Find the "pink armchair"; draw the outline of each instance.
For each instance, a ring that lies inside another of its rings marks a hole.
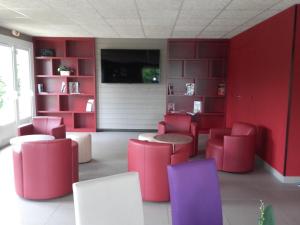
[[[49,199],[59,197],[68,194],[72,192],[72,183],[77,182],[78,180],[78,144],[70,139],[58,139],[56,140],[46,141],[26,142],[22,144],[20,150],[18,145],[14,145],[13,158],[15,182],[15,186],[17,194],[22,197],[28,199]]]
[[[64,124],[63,123],[63,118],[59,117],[41,116],[37,116],[39,117],[34,117],[32,120],[32,124],[28,124],[18,127],[18,136],[33,134],[46,134],[54,136],[56,139],[65,138],[66,136],[66,129]]]
[[[194,156],[198,154],[198,132],[197,123],[193,122],[192,123],[192,119],[190,115],[178,114],[166,114],[164,117],[164,121],[159,122],[158,127],[158,134],[173,133],[178,133],[188,135],[192,137],[193,139],[193,147],[190,156]]]
[[[247,123],[237,122],[233,124],[232,129],[210,129],[208,144],[206,150],[206,158],[211,158],[215,159],[218,171],[219,170],[230,172],[247,172],[253,170],[254,166],[256,143],[256,127]]]
[[[185,145],[178,146],[177,150],[173,153],[173,148],[172,144],[160,143],[136,140],[134,139],[130,139],[128,145],[128,171],[134,171],[139,173],[141,189],[143,200],[148,201],[169,201],[169,186],[167,174],[167,166],[187,161],[189,157],[189,153],[190,149],[188,145],[184,146]]]

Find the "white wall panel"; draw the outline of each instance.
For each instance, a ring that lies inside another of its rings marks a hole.
[[[166,87],[165,83],[166,71],[166,67],[167,41],[160,39],[96,39],[97,69],[97,129],[156,129],[158,121],[162,119],[165,112],[166,98]],[[160,49],[160,67],[161,73],[160,84],[113,84],[101,83],[101,49]]]

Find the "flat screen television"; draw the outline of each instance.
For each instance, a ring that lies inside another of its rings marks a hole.
[[[118,49],[101,49],[101,61],[102,79],[102,83],[159,83],[160,79],[160,69],[159,65],[160,57],[160,50],[140,50]]]

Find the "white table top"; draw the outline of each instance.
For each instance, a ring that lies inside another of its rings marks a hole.
[[[192,142],[193,139],[190,136],[181,134],[173,133],[165,133],[167,134],[163,134],[154,136],[154,140],[157,142],[173,144],[173,145],[178,144],[187,144],[191,142]]]
[[[28,135],[18,136],[10,139],[10,144],[14,145],[18,145],[19,143],[19,145],[25,142],[39,141],[48,140],[54,140],[55,138],[54,136],[48,135],[38,134],[34,134],[32,135]]]

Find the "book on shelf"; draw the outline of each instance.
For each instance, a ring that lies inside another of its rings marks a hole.
[[[66,83],[64,82],[62,82],[61,87],[61,93],[66,93]]]
[[[94,99],[88,99],[86,106],[86,112],[93,112],[94,108]]]
[[[202,113],[203,111],[202,101],[194,101],[193,113],[195,114],[198,113]]]
[[[79,82],[70,82],[68,83],[69,87],[69,93],[72,94],[80,94],[79,87]]]
[[[167,106],[167,110],[168,112],[172,112],[175,111],[175,103],[171,102],[169,102]]]
[[[173,84],[169,83],[168,86],[168,95],[173,95],[174,93]]]
[[[186,83],[186,91],[185,95],[192,96],[194,95],[195,89],[195,83]]]

